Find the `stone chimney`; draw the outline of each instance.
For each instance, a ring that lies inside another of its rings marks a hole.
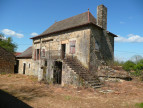
[[[98,25],[104,29],[106,30],[107,28],[107,8],[103,5],[99,5],[97,8],[97,25]]]

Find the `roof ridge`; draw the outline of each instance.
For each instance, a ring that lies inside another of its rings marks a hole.
[[[93,23],[96,24],[96,18],[92,15],[92,13],[89,11],[89,21]],[[91,21],[91,16],[94,19],[94,21]],[[95,21],[95,22],[94,21]]]
[[[68,18],[55,22],[56,23],[69,19],[74,17],[88,12],[87,10],[86,12],[84,12],[80,14],[78,14]]]

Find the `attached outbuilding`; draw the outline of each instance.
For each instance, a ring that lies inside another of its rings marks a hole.
[[[32,68],[32,46],[27,49],[21,54],[16,57],[17,58],[18,72],[20,74],[33,75]]]

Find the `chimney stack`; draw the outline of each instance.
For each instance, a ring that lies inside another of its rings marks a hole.
[[[107,28],[107,8],[103,5],[99,5],[97,8],[97,25],[98,25],[104,29],[106,30]]]

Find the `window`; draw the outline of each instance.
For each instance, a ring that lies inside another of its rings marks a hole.
[[[45,49],[42,49],[41,55],[43,56],[41,57],[45,57]]]
[[[70,41],[70,54],[75,54],[75,45],[76,41]]]
[[[47,66],[47,60],[45,60],[45,66]]]
[[[36,58],[38,61],[40,58],[40,51],[41,50],[37,49],[37,53]]]
[[[99,52],[99,47],[100,47],[98,42],[95,40],[95,50],[98,50]]]
[[[29,69],[30,67],[30,62],[29,64]]]
[[[34,54],[34,60],[39,60],[40,58],[40,49],[35,49]]]

